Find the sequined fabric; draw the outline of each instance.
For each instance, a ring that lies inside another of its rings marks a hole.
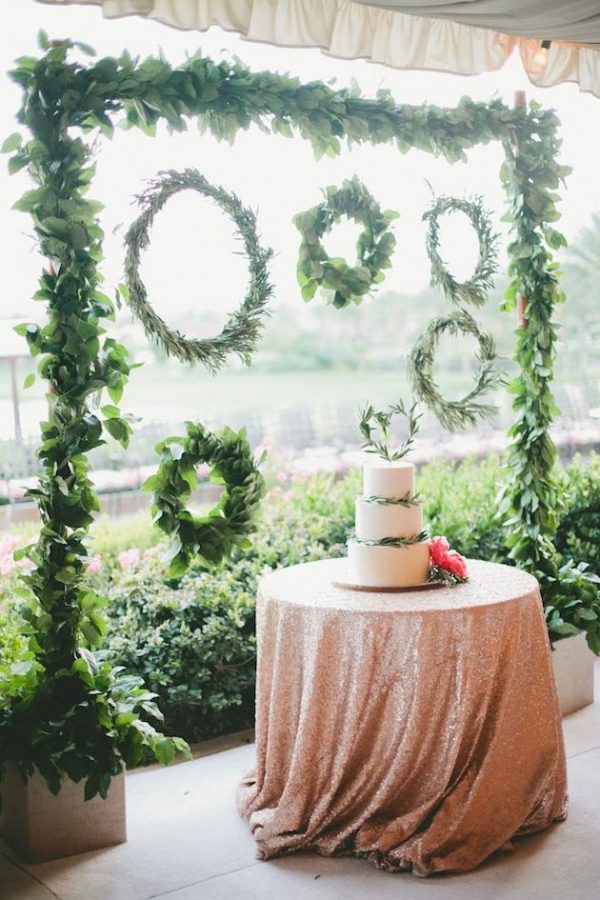
[[[512,837],[541,830],[566,816],[566,769],[561,724],[538,585],[533,577],[517,569],[469,560],[470,581],[463,586],[397,593],[369,593],[333,587],[346,576],[344,560],[326,560],[281,570],[263,578],[259,589],[256,769],[245,777],[238,791],[238,809],[251,826],[259,858],[268,859],[300,849],[311,849],[325,856],[355,853],[390,871],[410,870],[419,877],[444,871],[467,872],[499,848],[509,849]]]

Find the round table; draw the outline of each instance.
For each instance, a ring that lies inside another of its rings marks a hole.
[[[238,809],[251,826],[259,858],[265,859],[307,848],[326,856],[350,853],[367,857],[381,868],[423,876],[442,871],[469,871],[497,849],[510,849],[512,837],[538,831],[566,817],[566,769],[561,723],[538,584],[533,577],[515,568],[470,560],[470,581],[464,585],[387,593],[343,589],[333,584],[347,579],[346,560],[324,560],[277,571],[261,579],[257,603],[258,648],[256,766],[238,789]]]

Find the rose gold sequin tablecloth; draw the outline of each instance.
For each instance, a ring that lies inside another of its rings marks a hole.
[[[388,870],[412,870],[415,875],[470,870],[499,848],[509,849],[512,837],[541,830],[566,816],[566,770],[560,718],[537,582],[533,577],[514,568],[470,560],[470,583],[456,587],[393,593],[364,592],[334,587],[333,580],[343,581],[345,560],[326,560],[280,570],[263,578],[259,588],[256,770],[246,777],[238,790],[238,808],[250,825],[262,860],[306,848],[324,855],[359,854]]]

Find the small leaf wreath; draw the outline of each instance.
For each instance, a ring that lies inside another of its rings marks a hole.
[[[207,565],[214,565],[227,558],[235,547],[246,549],[249,545],[247,538],[255,529],[255,523],[260,501],[265,491],[265,482],[256,464],[244,429],[238,432],[226,428],[216,435],[199,423],[186,422],[186,437],[170,437],[159,443],[156,449],[161,458],[157,472],[145,481],[142,489],[154,492],[152,511],[156,525],[171,538],[168,575],[175,578],[183,575],[194,557],[199,556]],[[212,468],[211,480],[224,485],[224,491],[217,505],[206,515],[194,515],[185,505],[197,486],[196,465],[207,462]]]
[[[324,190],[325,202],[293,217],[293,221],[302,236],[297,267],[297,277],[303,299],[307,301],[311,300],[319,287],[332,292],[332,305],[340,310],[352,303],[360,304],[373,288],[384,280],[384,270],[390,267],[396,241],[389,224],[398,217],[398,213],[391,210],[382,211],[380,205],[360,180],[355,176],[344,181],[341,188],[330,186]],[[357,264],[351,267],[343,258],[329,257],[322,243],[322,237],[344,216],[364,226],[356,244]]]
[[[430,555],[430,567],[429,578],[430,582],[452,585],[464,583],[468,580],[467,560],[456,551],[451,549],[448,540],[443,536],[436,536],[429,539]]]
[[[493,415],[495,406],[478,402],[478,398],[502,382],[502,377],[495,369],[494,364],[497,357],[494,339],[490,334],[481,331],[477,323],[466,310],[460,309],[445,316],[434,318],[416,343],[409,357],[409,375],[416,395],[425,405],[433,411],[443,427],[451,431],[458,430],[476,424],[477,418]],[[446,332],[455,335],[472,335],[479,342],[479,352],[477,356],[479,363],[474,388],[462,398],[457,400],[445,400],[434,381],[433,368],[435,354],[440,337]]]
[[[359,429],[364,441],[360,448],[369,453],[373,453],[390,462],[396,461],[406,456],[413,446],[415,437],[419,429],[419,424],[422,414],[416,414],[417,407],[415,403],[407,410],[402,400],[394,405],[390,405],[387,412],[375,408],[372,404],[368,404],[360,413]],[[408,428],[407,436],[398,449],[391,449],[388,444],[392,419],[396,414],[407,418]],[[379,428],[381,437],[378,441],[375,436],[375,427],[372,423],[376,424]]]
[[[479,307],[485,304],[488,290],[493,286],[493,277],[497,269],[497,249],[498,235],[494,232],[489,215],[484,209],[481,197],[476,197],[471,200],[441,196],[436,199],[428,211],[424,213],[422,219],[429,222],[426,240],[426,248],[431,266],[431,282],[433,286],[440,286],[448,299],[457,304],[466,303]],[[464,213],[469,219],[476,233],[479,244],[479,252],[477,264],[471,278],[463,282],[458,282],[449,271],[439,252],[439,219],[442,215],[456,211]]]
[[[146,190],[135,199],[144,211],[128,229],[124,241],[126,249],[125,268],[126,289],[124,297],[143,326],[147,336],[160,344],[166,353],[188,363],[200,363],[214,373],[224,365],[229,354],[236,353],[247,365],[262,331],[268,302],[272,292],[268,271],[268,263],[272,256],[272,250],[263,248],[259,241],[254,213],[242,204],[236,195],[209,183],[197,170],[187,169],[182,172],[164,171],[150,181]],[[220,334],[210,339],[187,338],[178,331],[169,327],[151,306],[139,270],[141,254],[149,245],[149,230],[156,215],[173,195],[185,190],[193,190],[214,200],[233,220],[249,261],[250,281],[246,295],[238,309],[229,316]]]

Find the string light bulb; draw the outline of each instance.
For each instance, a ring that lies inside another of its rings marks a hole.
[[[541,40],[539,48],[535,54],[533,60],[537,68],[541,70],[545,68],[547,61],[549,49],[551,45],[551,40]]]

